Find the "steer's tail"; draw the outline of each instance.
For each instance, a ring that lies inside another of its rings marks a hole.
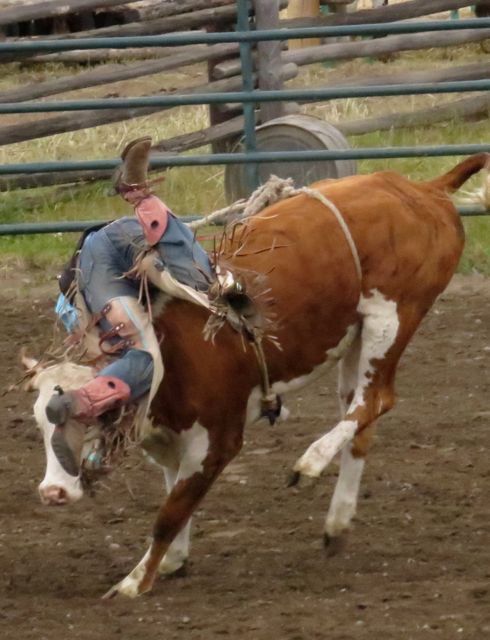
[[[487,174],[486,178],[488,183],[488,170],[490,170],[490,154],[482,152],[469,157],[457,165],[451,170],[445,174],[427,183],[436,188],[451,193],[456,191],[473,175],[482,169],[487,167]]]

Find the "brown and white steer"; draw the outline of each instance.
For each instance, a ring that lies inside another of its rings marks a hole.
[[[391,171],[316,183],[312,187],[336,206],[349,230],[346,234],[330,206],[310,194],[302,194],[280,202],[249,219],[242,233],[237,233],[224,250],[232,265],[266,275],[280,322],[276,333],[283,349],[264,343],[273,390],[280,394],[298,388],[321,375],[330,365],[339,363],[339,392],[342,410],[341,420],[310,446],[294,465],[293,478],[318,477],[336,454],[341,451],[340,473],[325,523],[325,536],[333,540],[348,529],[355,512],[364,461],[372,440],[377,418],[392,408],[395,400],[394,381],[398,361],[420,322],[453,275],[464,245],[463,226],[449,195],[486,165],[490,156],[482,153],[468,158],[445,175],[429,182],[415,183]],[[150,455],[165,468],[168,495],[157,514],[151,546],[139,565],[107,594],[121,593],[133,597],[151,589],[157,573],[172,573],[182,566],[188,555],[190,517],[223,469],[241,449],[244,427],[260,417],[260,378],[254,354],[227,324],[217,335],[215,345],[202,339],[208,311],[187,302],[172,300],[155,321],[156,331],[166,337],[161,345],[166,374],[150,409],[153,426],[161,429],[161,446],[154,440]],[[51,450],[50,437],[53,427],[47,421],[43,410],[55,384],[79,386],[88,370],[64,363],[38,373],[33,383],[41,390],[34,412],[44,435],[48,463],[45,477],[39,488],[44,503],[65,504],[81,498],[80,479],[64,472]],[[356,252],[361,272],[356,268]],[[355,247],[348,243],[349,233]]]

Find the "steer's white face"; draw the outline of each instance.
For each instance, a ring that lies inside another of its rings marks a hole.
[[[83,490],[81,485],[80,474],[76,477],[69,474],[65,471],[59,462],[52,448],[51,441],[55,426],[48,421],[45,414],[45,402],[39,402],[39,398],[34,408],[34,412],[37,424],[42,431],[46,456],[46,466],[45,475],[39,486],[39,492],[42,504],[53,506],[58,506],[78,501],[83,495]]]
[[[83,495],[80,475],[74,476],[66,472],[58,460],[52,448],[51,440],[55,426],[48,421],[45,410],[47,403],[55,391],[55,386],[60,385],[65,390],[78,388],[93,377],[91,368],[70,363],[63,363],[43,369],[39,369],[31,381],[31,387],[40,391],[34,406],[34,414],[37,424],[43,435],[46,458],[46,468],[45,475],[39,486],[39,491],[42,503],[51,506],[60,506],[78,501]],[[87,453],[87,447],[83,448],[80,457],[79,463]]]

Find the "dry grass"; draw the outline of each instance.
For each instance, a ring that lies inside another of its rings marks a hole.
[[[208,126],[207,108],[203,106],[177,108],[156,114],[87,130],[76,131],[18,144],[0,147],[0,163],[109,158],[115,158],[129,138],[151,134],[155,142]],[[105,219],[129,213],[128,208],[119,199],[107,197],[105,183],[65,190],[50,188],[4,194],[0,203],[0,221],[7,222],[45,221],[60,219]],[[297,87],[331,86],[339,80],[363,73],[369,75],[465,64],[485,57],[479,45],[468,45],[455,48],[403,53],[384,63],[377,60],[353,61],[330,66],[318,64],[301,70],[301,74],[288,86]],[[176,212],[184,214],[208,213],[224,205],[223,184],[223,169],[219,167],[183,167],[168,170],[166,182],[158,188],[159,193]],[[489,139],[490,124],[486,121],[472,123],[453,122],[432,126],[376,133],[349,139],[352,146],[411,146],[481,142]],[[304,106],[303,111],[333,122],[371,117],[393,112],[412,111],[452,100],[454,96],[427,95],[419,96],[339,100]],[[90,97],[143,95],[203,83],[205,65],[195,65],[177,73],[167,73],[76,92],[79,97]],[[31,265],[44,266],[60,259],[70,251],[73,241],[70,235],[0,238],[0,250],[4,258],[20,256]],[[412,159],[365,161],[359,163],[359,172],[368,172],[389,166],[415,179],[426,179],[443,171],[455,163],[455,158]],[[490,272],[490,230],[488,221],[481,219],[467,222],[470,237],[463,267],[467,270],[475,269]],[[50,63],[41,69],[37,66],[22,68],[12,63],[0,79],[0,91],[28,83],[80,72],[81,68]],[[0,126],[21,121],[27,124],[38,117],[26,116],[1,116]],[[56,98],[73,98],[74,93],[67,93]]]

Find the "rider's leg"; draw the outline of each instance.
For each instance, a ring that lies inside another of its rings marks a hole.
[[[119,297],[111,300],[104,309],[104,328],[112,341],[123,349],[123,356],[114,361],[97,373],[93,380],[78,389],[53,395],[45,408],[49,421],[60,426],[70,417],[89,423],[106,411],[136,399],[148,392],[152,384],[154,369],[154,358],[158,357],[157,351],[159,347],[147,314],[134,297]],[[161,365],[158,378],[162,378]]]
[[[190,301],[206,308],[210,306],[207,292],[215,277],[209,257],[194,236],[193,232],[183,222],[173,215],[169,215],[166,229],[164,234],[142,261],[140,269],[156,287],[174,297]],[[150,199],[156,197],[151,195]]]
[[[209,310],[210,304],[207,294],[205,292],[197,290],[192,287],[180,282],[164,267],[156,254],[152,252],[147,255],[142,261],[141,266],[142,273],[145,273],[151,283],[159,289],[172,297],[182,299],[204,307]]]
[[[209,308],[209,301],[205,293],[214,277],[208,256],[196,240],[192,231],[169,211],[165,204],[150,191],[147,175],[152,138],[144,137],[132,141],[126,146],[121,155],[123,162],[115,176],[114,183],[115,190],[129,203],[135,206],[135,214],[141,225],[147,244],[155,249],[143,261],[140,274],[145,273],[152,284],[172,296],[189,301]]]
[[[88,424],[107,411],[114,409],[140,397],[149,391],[153,376],[153,359],[150,353],[137,349],[131,349],[120,358],[103,369],[90,381],[78,389],[54,394],[49,401],[46,407],[46,413],[50,422],[60,425],[65,423],[68,418],[72,417]]]

